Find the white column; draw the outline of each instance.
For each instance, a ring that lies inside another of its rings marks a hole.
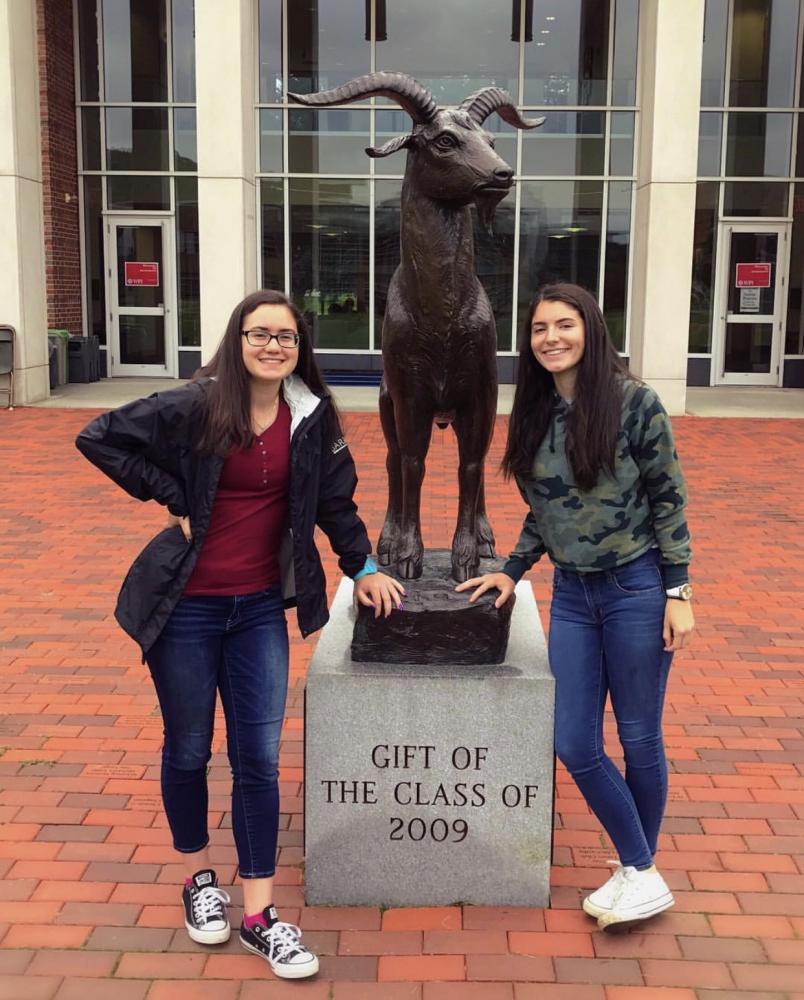
[[[636,200],[632,250],[634,256],[630,332],[630,370],[655,387],[670,413],[685,412],[687,356],[696,183],[704,6],[704,0],[641,0],[638,56],[641,88]]]
[[[233,307],[246,295],[257,288],[256,197],[255,73],[257,28],[257,3],[253,0],[195,0],[199,210],[200,298],[202,358],[207,361],[219,342]]]
[[[0,0],[0,235],[0,324],[14,326],[17,335],[15,346],[15,401],[23,405],[49,396],[46,287],[45,275],[38,67],[35,0]]]

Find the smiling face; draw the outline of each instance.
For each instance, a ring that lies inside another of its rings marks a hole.
[[[557,300],[543,300],[537,306],[531,319],[531,350],[538,363],[552,375],[562,395],[574,387],[577,366],[583,357],[585,346],[585,325],[580,313],[572,306]]]
[[[267,345],[256,347],[251,345],[246,336],[241,336],[241,342],[243,363],[250,377],[261,384],[280,381],[292,373],[298,364],[299,352],[298,347],[288,348],[281,347],[274,337]],[[291,311],[286,305],[272,304],[262,304],[243,318],[242,331],[259,328],[274,333],[285,331],[297,332],[297,324]]]

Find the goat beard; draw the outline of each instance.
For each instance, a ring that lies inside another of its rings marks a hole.
[[[507,190],[486,188],[477,190],[474,196],[474,200],[480,224],[489,236],[493,236],[493,223],[497,206],[509,191]]]

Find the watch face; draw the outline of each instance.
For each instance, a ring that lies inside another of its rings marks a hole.
[[[692,586],[689,584],[685,584],[680,587],[680,595],[682,599],[686,600],[690,600],[692,597]]]

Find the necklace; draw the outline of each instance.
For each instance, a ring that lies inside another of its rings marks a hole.
[[[275,420],[278,410],[279,398],[277,395],[264,419],[258,419],[253,409],[251,415],[252,427],[256,436],[259,436],[269,428]]]

